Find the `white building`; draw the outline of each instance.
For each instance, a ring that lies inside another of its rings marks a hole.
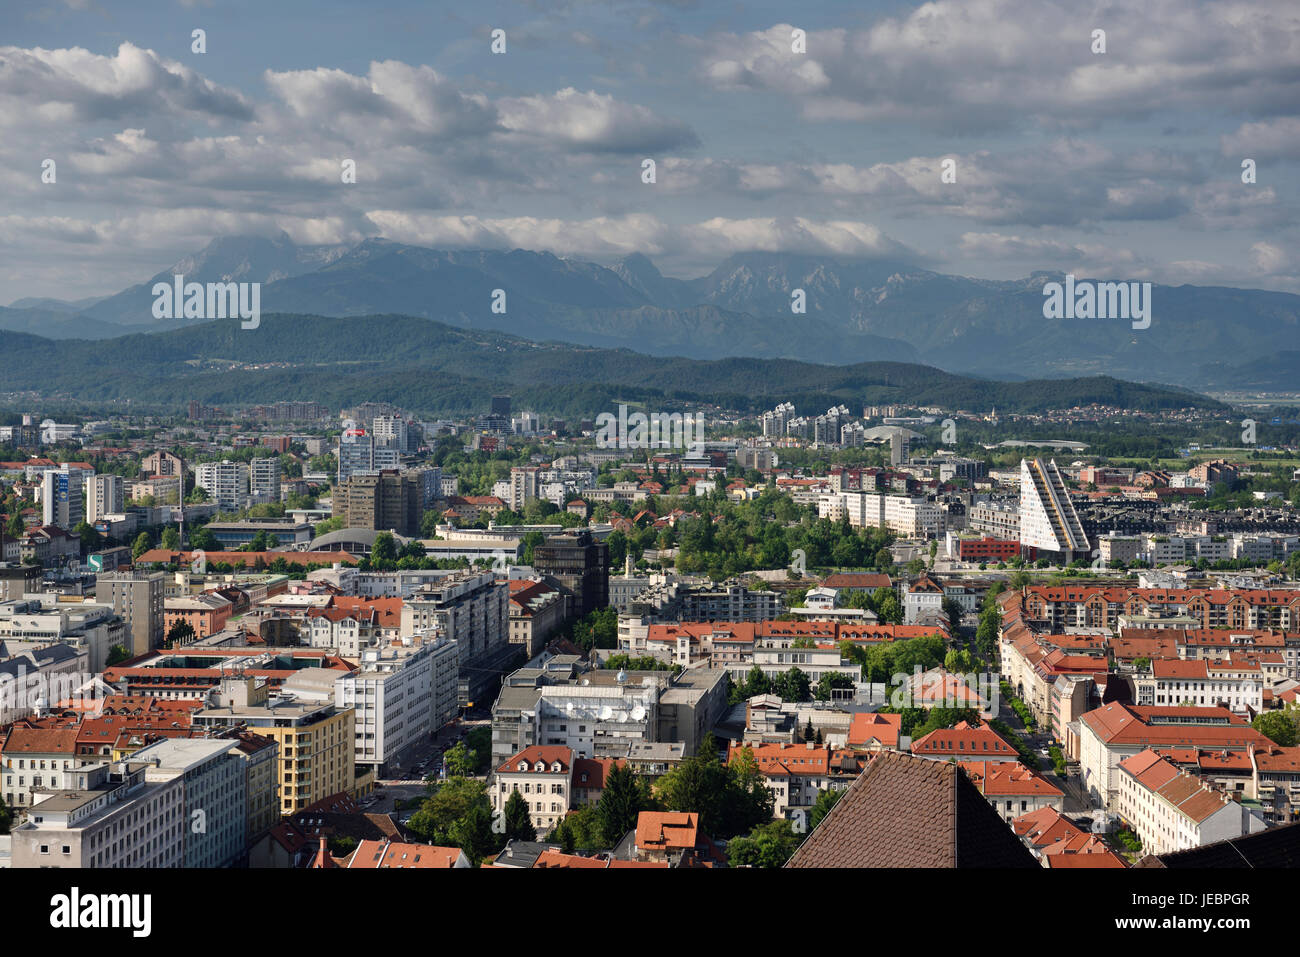
[[[220,462],[201,463],[195,466],[196,487],[202,487],[208,492],[209,500],[217,505],[221,511],[237,511],[245,506],[249,493],[249,467],[246,463],[224,460]]]
[[[1071,500],[1063,477],[1055,462],[1038,459],[1022,459],[1020,480],[1019,539],[1022,546],[1036,548],[1039,552],[1062,557],[1068,561],[1087,556],[1090,548],[1087,536]]]
[[[281,475],[280,460],[276,455],[253,459],[249,464],[249,494],[258,504],[277,503],[281,500]]]
[[[94,473],[66,466],[57,470],[46,471],[42,478],[42,497],[43,525],[56,526],[69,531],[84,520],[83,495],[84,481]]]
[[[1135,676],[1138,705],[1211,707],[1222,706],[1238,713],[1263,711],[1264,674],[1259,663],[1247,661],[1216,661],[1205,659],[1186,660],[1158,658],[1151,662],[1151,670]]]
[[[92,476],[86,486],[86,522],[93,524],[102,520],[108,515],[116,515],[124,512],[124,481],[121,476],[106,474]]]
[[[83,766],[75,770],[70,788],[45,792],[30,810],[27,821],[12,831],[12,864],[14,868],[124,868],[183,867],[185,859],[185,832],[190,824],[184,814],[184,791],[180,777],[159,781],[147,780],[147,763],[128,761],[113,764],[101,763]]]
[[[335,704],[338,709],[354,708],[355,764],[372,766],[377,770],[454,718],[457,712],[457,651],[455,643],[443,638],[431,637],[426,639],[405,639],[403,644],[367,648],[361,652],[359,671],[337,678],[335,685]]]
[[[1263,819],[1224,794],[1206,786],[1196,777],[1178,770],[1174,764],[1150,748],[1119,762],[1117,811],[1140,838],[1144,853],[1155,855],[1171,853],[1253,833],[1266,828]]]
[[[133,755],[132,762],[146,762],[145,780],[151,783],[180,782],[182,793],[184,868],[229,867],[241,858],[245,850],[248,805],[244,762],[233,752],[230,739],[168,738],[142,748]]]

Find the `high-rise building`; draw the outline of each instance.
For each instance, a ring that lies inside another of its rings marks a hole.
[[[106,514],[121,514],[124,510],[124,481],[121,476],[107,474],[92,476],[86,488],[86,521],[92,524],[99,522]]]
[[[46,471],[43,476],[42,494],[43,524],[56,526],[69,531],[82,522],[84,517],[83,498],[83,483],[86,477],[84,470],[64,468]]]
[[[537,572],[553,580],[571,599],[570,614],[580,618],[595,610],[606,607],[609,599],[609,550],[606,543],[595,541],[588,529],[577,529],[549,537],[534,549],[533,565]]]
[[[144,654],[161,646],[164,639],[164,600],[165,576],[163,572],[111,572],[97,575],[95,597],[97,602],[112,605],[115,613],[126,622],[129,634],[129,645],[126,650],[133,657]]]
[[[490,414],[494,417],[499,417],[509,420],[511,416],[511,396],[507,395],[495,395],[491,397]]]
[[[419,535],[424,503],[424,482],[417,473],[384,470],[370,474],[355,474],[334,488],[332,516],[343,519],[345,527],[391,531],[403,536]]]
[[[894,466],[908,463],[910,456],[910,438],[900,431],[894,431],[890,437],[890,464]]]
[[[1039,555],[1068,562],[1091,555],[1089,541],[1069,495],[1065,482],[1055,462],[1036,459],[1022,459],[1020,483],[1019,538],[1022,548],[1035,548]]]
[[[508,507],[517,512],[522,510],[528,502],[538,498],[538,467],[512,467],[509,488]]]
[[[363,429],[352,429],[344,432],[340,437],[337,453],[338,463],[337,482],[342,483],[354,476],[372,474],[384,469],[397,469],[400,465],[400,459],[403,449],[382,444],[373,433]]]
[[[387,448],[392,448],[402,452],[408,451],[408,429],[407,422],[401,416],[376,416],[373,421],[373,434],[377,445]]]
[[[281,477],[280,460],[276,455],[267,457],[255,458],[249,463],[249,493],[260,502],[279,503],[281,495]]]
[[[196,487],[203,487],[208,493],[210,501],[216,504],[221,511],[236,511],[245,507],[249,492],[249,467],[246,463],[225,460],[214,463],[201,463],[195,467]]]

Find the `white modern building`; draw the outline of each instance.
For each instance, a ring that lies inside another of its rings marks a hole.
[[[1067,562],[1090,556],[1089,541],[1069,495],[1064,479],[1054,460],[1022,459],[1020,480],[1019,539],[1022,547],[1036,548],[1040,555],[1055,556]]]

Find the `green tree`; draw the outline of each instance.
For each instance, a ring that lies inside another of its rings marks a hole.
[[[1297,738],[1296,725],[1284,712],[1275,710],[1261,713],[1254,718],[1252,725],[1254,729],[1267,737],[1280,747],[1292,747],[1296,745]]]
[[[111,647],[106,660],[106,667],[112,667],[128,659],[132,656],[125,647],[117,643]]]
[[[152,539],[147,531],[142,531],[137,536],[132,545],[132,558],[133,562],[139,560],[140,556],[152,548]]]
[[[433,844],[461,847],[476,866],[480,860],[499,846],[499,838],[492,830],[492,814],[485,783],[470,778],[454,777],[436,787],[430,796],[408,822],[408,828],[421,839]]]
[[[396,562],[399,556],[396,540],[390,532],[380,532],[375,538],[370,557],[373,565],[382,562]]]
[[[614,765],[606,777],[605,785],[596,808],[601,837],[605,847],[613,848],[630,830],[635,828],[638,816],[642,810],[642,793],[633,771],[624,765]]]
[[[952,649],[947,652],[944,661],[945,670],[954,674],[968,674],[974,672],[976,668],[974,660],[969,652],[965,650]]]
[[[535,827],[531,820],[527,802],[518,790],[513,790],[510,795],[504,807],[504,832],[507,840],[536,841],[537,835]]]
[[[458,742],[444,753],[444,762],[449,776],[465,778],[473,775],[477,768],[477,757],[473,750],[467,748],[463,742]]]
[[[196,640],[197,636],[194,627],[187,619],[177,619],[172,625],[167,634],[167,645],[183,645],[191,643]]]
[[[79,538],[83,554],[88,554],[96,550],[100,543],[100,533],[91,525],[84,521],[76,525],[73,531]]]
[[[612,607],[594,610],[574,625],[574,643],[586,652],[594,648],[607,649],[618,647],[618,612]]]
[[[823,789],[818,792],[818,796],[810,813],[809,820],[809,831],[814,830],[835,805],[843,794],[842,790]]]
[[[727,850],[729,864],[734,867],[778,868],[784,866],[800,843],[788,819],[770,821],[754,828],[747,836],[735,838],[729,842]]]
[[[180,549],[180,536],[178,530],[171,526],[167,526],[160,535],[160,547],[167,550],[175,551]]]

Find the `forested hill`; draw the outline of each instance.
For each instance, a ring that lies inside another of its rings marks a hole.
[[[219,320],[168,331],[96,340],[54,340],[24,333],[0,332],[0,392],[35,391],[45,396],[85,401],[129,400],[145,407],[180,409],[190,400],[225,406],[288,400],[312,400],[336,407],[365,400],[388,401],[429,415],[483,410],[488,395],[501,391],[515,395],[517,407],[566,416],[589,416],[615,402],[706,403],[755,412],[781,401],[793,401],[801,413],[816,413],[833,404],[892,403],[984,411],[1030,412],[1098,403],[1140,410],[1227,407],[1189,391],[1098,377],[1001,382],[964,377],[921,365],[891,362],[821,365],[791,360],[739,358],[704,360],[644,355],[631,351],[532,341],[493,331],[458,328],[427,319],[395,315],[340,318],[264,313],[258,329],[241,330],[239,320]]]

